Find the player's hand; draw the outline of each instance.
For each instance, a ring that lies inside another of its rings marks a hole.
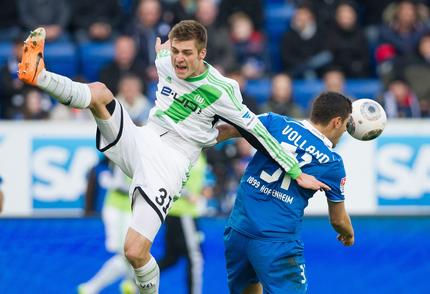
[[[161,43],[161,40],[158,36],[156,39],[155,50],[158,55],[159,50],[160,51],[163,50],[170,50],[170,40],[168,40],[164,43]]]
[[[329,186],[318,180],[313,176],[305,173],[303,173],[298,177],[296,179],[297,182],[302,188],[314,190],[324,190],[326,191],[331,190]]]
[[[347,235],[349,236],[339,234],[337,237],[338,240],[345,246],[352,246],[354,243],[354,235]]]

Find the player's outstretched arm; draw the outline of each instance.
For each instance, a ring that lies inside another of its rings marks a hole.
[[[314,177],[305,173],[301,173],[296,179],[297,183],[302,187],[308,189],[315,190],[330,190],[329,186],[319,181]],[[240,132],[233,126],[229,124],[219,124],[217,127],[218,131],[217,142],[218,143],[222,142],[231,138],[240,137],[242,136]]]
[[[330,222],[335,231],[339,233],[337,239],[345,246],[352,246],[354,243],[354,232],[350,218],[345,208],[344,202],[333,202],[327,199],[329,211]]]

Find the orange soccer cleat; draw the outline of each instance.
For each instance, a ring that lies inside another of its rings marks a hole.
[[[20,80],[28,84],[36,85],[37,81],[37,77],[41,71],[45,68],[43,57],[43,54],[46,34],[45,29],[40,27],[30,33],[30,34],[24,42],[22,57],[21,63],[19,63],[18,68],[18,76]]]

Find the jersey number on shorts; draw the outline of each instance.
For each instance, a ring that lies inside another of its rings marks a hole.
[[[290,152],[294,154],[294,155],[298,161],[299,167],[302,167],[307,164],[311,163],[312,159],[312,156],[308,153],[304,153],[300,158],[297,158],[297,152],[296,154],[297,147],[293,145],[282,142],[281,145],[285,149]],[[282,169],[278,168],[273,174],[270,174],[264,171],[261,172],[260,177],[263,180],[268,183],[272,183],[273,182],[278,181],[282,173]],[[281,188],[285,190],[288,190],[291,182],[291,177],[287,174],[285,174],[283,179],[282,181]]]
[[[167,195],[167,193],[166,189],[162,188],[159,189],[160,195],[155,198],[157,204],[162,207],[163,212],[164,212],[166,215],[172,200],[172,197]],[[166,199],[167,197],[169,199],[165,205]]]

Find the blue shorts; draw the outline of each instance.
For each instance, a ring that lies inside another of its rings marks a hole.
[[[275,241],[255,239],[250,238],[236,231],[230,227],[227,227],[224,234],[225,251],[228,282],[229,289],[231,294],[241,294],[246,287],[251,284],[260,282],[263,287],[263,293],[306,293],[307,286],[307,282],[305,274],[305,264],[303,252],[304,247],[302,242],[298,240],[290,241]]]

